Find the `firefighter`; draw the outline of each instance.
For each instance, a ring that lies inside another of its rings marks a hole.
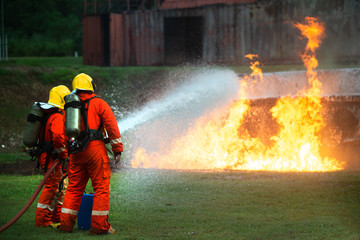
[[[65,85],[60,85],[51,89],[49,93],[49,99],[47,103],[39,104],[44,113],[45,118],[41,127],[38,147],[38,162],[45,174],[52,165],[55,159],[66,160],[68,156],[66,145],[66,139],[64,131],[64,97],[71,92]],[[35,218],[35,226],[40,227],[45,227],[49,226],[56,227],[60,224],[60,218],[61,208],[64,191],[59,189],[59,185],[63,179],[63,170],[61,165],[59,163],[46,181],[38,202]]]
[[[61,223],[59,228],[64,232],[72,232],[73,228],[75,224],[82,197],[89,178],[91,179],[92,185],[94,191],[90,233],[94,235],[103,234],[116,233],[109,223],[110,180],[111,171],[110,166],[110,162],[104,140],[105,129],[114,155],[116,165],[120,160],[123,146],[119,129],[114,115],[108,104],[94,93],[96,88],[91,77],[87,74],[81,73],[76,76],[72,82],[73,93],[77,94],[81,103],[81,135],[69,143],[70,160],[68,167],[69,183],[65,197],[61,214]],[[66,112],[68,106],[64,106]]]

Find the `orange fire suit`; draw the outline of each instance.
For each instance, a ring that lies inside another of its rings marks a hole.
[[[78,153],[70,154],[70,160],[68,168],[69,179],[69,183],[65,197],[61,214],[61,220],[60,229],[64,232],[71,232],[75,224],[82,197],[89,178],[91,179],[92,185],[94,191],[92,212],[91,217],[91,227],[90,232],[94,234],[106,233],[111,228],[108,220],[110,196],[110,174],[111,176],[110,162],[105,144],[103,140],[91,140],[84,150]],[[114,155],[119,154],[123,151],[123,146],[119,129],[114,115],[108,104],[103,100],[99,98],[92,98],[97,96],[93,93],[81,92],[78,94],[82,102],[91,98],[91,100],[85,104],[85,108],[89,108],[87,116],[89,129],[97,130],[102,125],[102,130],[106,129]],[[81,128],[84,132],[84,121],[81,121]]]
[[[50,175],[45,183],[44,188],[40,196],[35,217],[35,226],[40,227],[44,227],[49,226],[53,222],[57,223],[60,222],[61,202],[62,204],[63,194],[57,190],[63,175],[62,166],[58,165]],[[48,119],[41,132],[40,139],[43,138],[48,147],[52,145],[51,151],[52,149],[57,154],[57,158],[65,160],[68,156],[66,147],[66,137],[64,133],[64,111],[57,108],[52,108],[45,111],[49,114],[54,111],[57,111],[51,114]],[[48,168],[49,170],[54,162],[53,155],[46,152],[42,152],[38,160],[45,174]]]

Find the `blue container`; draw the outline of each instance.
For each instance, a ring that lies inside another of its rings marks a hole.
[[[93,201],[93,194],[83,194],[80,207],[78,214],[77,221],[78,228],[82,230],[89,230],[91,226],[91,217]]]

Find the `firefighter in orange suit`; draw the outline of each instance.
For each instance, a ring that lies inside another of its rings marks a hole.
[[[90,233],[94,235],[100,234],[115,233],[108,220],[110,195],[110,174],[111,176],[110,162],[104,140],[105,128],[115,157],[115,164],[117,164],[120,160],[123,149],[120,132],[114,115],[108,104],[103,100],[94,94],[95,86],[91,77],[87,74],[81,73],[76,76],[73,80],[72,85],[73,90],[75,90],[81,101],[81,132],[80,136],[74,140],[80,143],[73,148],[69,144],[70,160],[68,168],[69,179],[69,183],[62,208],[60,229],[64,232],[71,232],[75,224],[82,197],[89,178],[91,179],[92,185],[94,191]]]
[[[64,97],[71,92],[65,85],[60,85],[50,90],[48,103],[41,103],[40,106],[45,113],[46,117],[40,134],[38,150],[40,154],[38,161],[44,173],[51,167],[55,159],[65,160],[68,156],[66,145],[66,137],[64,131]],[[35,218],[35,226],[40,227],[44,227],[48,226],[57,227],[60,222],[60,216],[63,193],[59,187],[59,185],[63,177],[62,165],[58,165],[50,175],[45,184],[38,203]]]

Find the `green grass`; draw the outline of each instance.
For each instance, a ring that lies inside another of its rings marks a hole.
[[[12,65],[24,65],[29,66],[48,67],[69,67],[71,68],[82,65],[82,58],[80,57],[76,58],[74,57],[11,57],[7,63],[3,61],[3,64]]]
[[[53,84],[60,81],[68,80],[70,84],[75,74],[84,72],[90,75],[95,79],[97,78],[107,83],[115,81],[119,79],[125,79],[127,78],[141,75],[148,76],[149,72],[155,71],[168,68],[169,67],[145,67],[141,66],[119,67],[104,67],[85,65],[82,64],[82,57],[77,58],[73,57],[15,57],[11,58],[10,57],[8,62],[0,62],[0,76],[8,76],[19,75],[23,77],[27,77],[22,72],[30,72],[34,75],[39,77],[43,84]]]
[[[30,156],[26,153],[18,151],[19,152],[0,152],[0,164],[9,164],[14,163],[18,161],[23,161],[21,160],[28,159],[30,162]]]
[[[131,170],[112,174],[111,191],[110,222],[117,231],[117,235],[98,237],[102,239],[360,239],[360,172],[310,173],[235,172],[191,172],[171,171]],[[41,176],[26,177],[2,175],[0,181],[3,186],[0,190],[0,225],[4,224],[14,216],[26,202],[41,179]],[[34,227],[34,215],[36,206],[35,202],[20,220],[0,235],[1,239],[86,239],[90,236],[88,232],[75,229],[73,233],[64,235],[57,230]]]

